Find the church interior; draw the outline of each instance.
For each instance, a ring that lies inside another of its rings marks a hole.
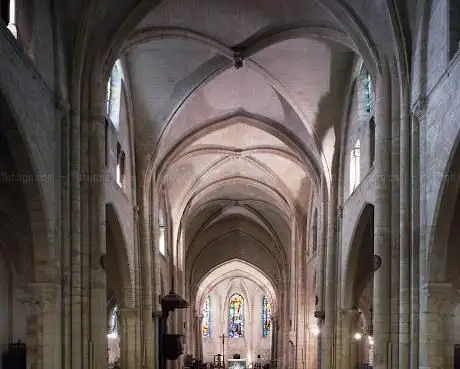
[[[0,369],[460,369],[460,121],[460,0],[0,0]]]

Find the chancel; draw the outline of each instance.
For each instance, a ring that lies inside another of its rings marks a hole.
[[[460,369],[460,0],[0,0],[0,369]]]

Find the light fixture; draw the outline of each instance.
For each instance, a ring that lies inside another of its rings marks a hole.
[[[368,336],[368,340],[370,345],[373,346],[374,344],[374,340],[372,336]]]
[[[118,338],[118,334],[116,332],[112,332],[112,333],[107,334],[107,338],[111,339],[115,339]]]
[[[319,336],[320,332],[320,331],[319,327],[316,326],[312,328],[312,334],[315,336]]]
[[[362,339],[362,334],[360,332],[356,332],[354,335],[354,339],[358,341]]]

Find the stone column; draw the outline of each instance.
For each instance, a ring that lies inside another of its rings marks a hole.
[[[136,336],[136,323],[138,314],[138,310],[133,308],[123,308],[119,310],[120,317],[121,339],[121,351],[122,367],[128,369],[135,369],[139,367],[138,359],[136,356]]]
[[[271,349],[271,361],[276,361],[277,359],[278,336],[278,332],[279,328],[277,318],[276,316],[271,316],[272,338],[271,343],[272,348]]]
[[[202,314],[198,314],[195,318],[196,318],[195,329],[195,349],[196,347],[195,356],[197,358],[203,360],[203,342],[202,331],[201,331],[203,316]]]
[[[446,338],[446,331],[445,329],[448,317],[458,300],[458,295],[450,283],[436,283],[432,282],[422,286],[422,296],[420,308],[420,335],[419,339],[420,345],[419,357],[420,361],[419,364],[422,369],[439,369],[448,367],[445,354]]]
[[[410,255],[410,235],[411,201],[410,197],[411,177],[411,155],[415,154],[411,151],[410,137],[411,133],[410,126],[410,118],[408,112],[409,100],[407,90],[403,89],[401,117],[400,138],[400,285],[399,330],[399,367],[403,369],[409,368],[410,362],[410,353],[409,349],[410,341],[410,282],[411,278]]]
[[[330,369],[334,367],[334,355],[335,357],[334,346],[335,334],[334,330],[336,314],[336,302],[337,280],[336,276],[337,266],[336,222],[337,218],[336,197],[336,190],[337,182],[334,177],[331,186],[327,215],[327,235],[326,258],[326,263],[325,294],[325,317],[322,334],[321,353],[321,369]]]
[[[153,310],[153,303],[152,292],[153,288],[152,277],[152,257],[150,240],[150,207],[145,200],[140,219],[141,229],[141,259],[142,281],[142,328],[143,336],[142,355],[141,368],[150,369],[156,368],[154,356],[155,351],[153,335],[154,335],[152,318]]]
[[[376,140],[375,145],[376,149],[375,166],[375,204],[374,227],[374,253],[381,262],[380,266],[374,273],[373,309],[374,345],[374,369],[388,369],[388,347],[390,340],[390,302],[391,250],[391,185],[390,178],[391,156],[391,140],[390,101],[390,84],[388,68],[384,65],[382,73],[377,76],[376,111]]]
[[[395,369],[399,369],[399,313],[400,307],[399,303],[400,293],[400,195],[400,140],[401,118],[401,109],[400,82],[398,78],[393,75],[391,90],[391,160],[391,193],[392,198],[391,203],[391,284],[390,288],[391,292],[391,305],[390,309],[391,315],[391,336],[390,340],[391,344],[391,363],[390,368]],[[397,70],[395,64],[392,70]]]
[[[352,349],[353,341],[352,336],[354,332],[352,330],[352,325],[354,321],[356,321],[360,314],[360,312],[356,309],[347,309],[341,311],[342,318],[341,321],[341,328],[342,346],[341,357],[342,355],[341,364],[341,369],[354,369],[352,366],[354,362],[352,360]]]
[[[20,302],[27,306],[28,314],[25,318],[27,329],[27,357],[28,367],[36,369],[50,369],[60,367],[59,354],[58,334],[59,328],[58,323],[59,319],[57,305],[57,297],[58,290],[57,285],[51,282],[43,282],[39,283],[31,283],[26,289],[21,291]]]

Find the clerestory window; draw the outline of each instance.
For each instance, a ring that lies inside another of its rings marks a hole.
[[[15,38],[17,38],[16,15],[16,0],[0,0],[0,16],[3,21],[9,30]]]
[[[164,226],[160,226],[159,231],[159,249],[160,253],[164,256],[166,255],[166,251],[165,232],[165,228]]]
[[[360,183],[360,141],[358,140],[355,145],[351,151],[350,156],[350,193],[352,193]]]
[[[121,143],[117,143],[117,159],[116,176],[116,180],[118,185],[119,185],[122,189],[124,184],[125,168],[125,154],[121,147]]]
[[[118,60],[114,65],[110,76],[107,84],[106,99],[106,113],[117,130],[118,130],[120,121],[120,107],[121,101],[122,79],[122,73],[121,66]]]

